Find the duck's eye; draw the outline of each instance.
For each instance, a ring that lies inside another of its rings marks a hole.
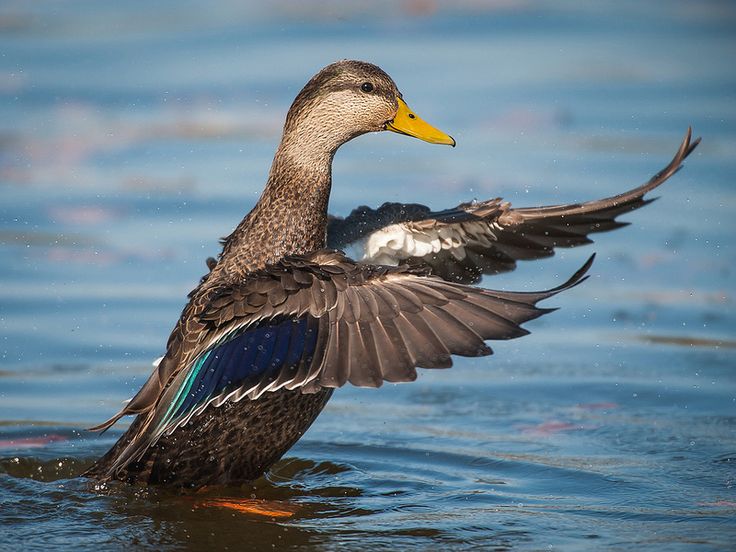
[[[368,82],[364,82],[361,86],[361,90],[367,93],[369,93],[373,91],[374,87],[372,83]]]

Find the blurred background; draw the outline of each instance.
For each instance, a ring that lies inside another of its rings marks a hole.
[[[304,549],[367,548],[628,549],[730,549],[736,539],[736,341],[734,232],[736,228],[736,8],[732,1],[441,1],[360,2],[7,1],[0,6],[0,522],[0,550],[18,544],[85,548],[133,543],[167,549],[253,545]],[[662,199],[622,218],[632,226],[595,237],[596,243],[483,281],[485,287],[535,290],[557,284],[597,251],[591,280],[549,303],[563,309],[529,325],[533,335],[495,346],[494,358],[458,359],[452,371],[425,371],[413,385],[339,390],[317,423],[267,478],[242,493],[286,504],[296,512],[287,519],[261,518],[201,505],[158,491],[140,495],[122,488],[95,492],[74,476],[110,446],[122,430],[92,437],[82,429],[107,418],[144,383],[190,291],[206,269],[204,261],[254,204],[262,190],[288,106],[305,82],[323,66],[342,57],[371,61],[390,73],[417,114],[457,138],[458,148],[444,148],[388,133],[364,136],[344,146],[335,158],[331,213],[347,215],[356,205],[415,200],[441,210],[467,200],[501,196],[520,207],[594,199],[635,187],[668,163],[689,124],[704,139],[681,172],[654,193]]]

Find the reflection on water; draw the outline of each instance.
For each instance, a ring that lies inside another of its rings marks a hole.
[[[0,7],[0,359],[0,549],[149,547],[159,549],[561,549],[730,549],[736,537],[736,415],[733,217],[736,134],[735,10],[720,2],[576,3],[475,2],[323,3],[307,10],[298,2],[140,3],[101,4],[82,0],[69,3],[9,1]],[[320,67],[343,56],[374,61],[390,72],[413,107],[458,139],[458,148],[442,150],[397,136],[368,135],[345,146],[336,157],[331,211],[344,215],[357,205],[419,200],[439,209],[474,198],[503,196],[519,206],[575,201],[611,195],[643,181],[668,161],[688,124],[705,139],[684,170],[658,192],[661,201],[624,217],[632,226],[596,238],[596,246],[521,265],[516,272],[483,281],[486,286],[534,290],[557,283],[594,250],[599,252],[592,279],[551,303],[563,309],[529,325],[533,335],[496,346],[494,358],[460,359],[450,371],[426,371],[411,385],[340,389],[309,433],[269,474],[251,486],[190,494],[115,485],[103,488],[76,477],[114,442],[121,428],[96,437],[83,429],[110,416],[145,380],[190,289],[206,269],[204,261],[256,200],[266,175],[286,109],[302,84]]]

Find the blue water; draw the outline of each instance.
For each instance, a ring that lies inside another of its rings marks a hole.
[[[356,4],[333,1],[306,6],[298,2],[32,2],[7,0],[0,5],[0,533],[0,549],[97,549],[135,546],[159,549],[310,549],[732,550],[736,541],[736,253],[733,246],[736,227],[736,10],[731,2],[438,2],[426,0]],[[644,181],[668,162],[689,124],[704,141],[651,206],[625,216],[631,226],[596,238],[596,245],[562,252],[552,259],[521,264],[516,272],[483,280],[484,287],[536,289],[556,285],[595,251],[599,254],[588,282],[548,302],[562,310],[529,324],[532,336],[494,345],[494,357],[458,360],[450,371],[424,371],[417,382],[374,390],[341,388],[310,431],[254,489],[211,490],[196,496],[122,488],[97,489],[76,476],[116,440],[120,427],[98,438],[82,429],[109,417],[146,379],[190,290],[205,271],[204,261],[255,202],[263,185],[288,105],[306,80],[322,66],[342,57],[376,62],[393,76],[413,110],[457,139],[458,148],[443,148],[387,133],[362,137],[342,148],[335,159],[331,212],[346,215],[355,205],[418,200],[439,209],[474,198],[502,196],[519,206],[577,201],[615,194]],[[294,514],[289,518],[247,513],[212,503],[224,497],[257,499]]]

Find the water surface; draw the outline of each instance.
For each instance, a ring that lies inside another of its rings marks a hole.
[[[321,4],[228,2],[4,2],[0,13],[0,549],[149,547],[159,549],[314,549],[731,550],[736,539],[736,344],[734,223],[736,157],[736,12],[729,2],[534,2],[506,2]],[[705,138],[684,169],[661,189],[657,203],[624,217],[631,226],[596,238],[597,242],[483,281],[485,287],[536,289],[556,285],[596,250],[599,254],[589,281],[548,303],[562,310],[528,325],[533,335],[494,346],[494,357],[458,360],[450,371],[423,371],[418,382],[374,390],[341,388],[309,432],[267,476],[248,488],[181,496],[161,489],[99,488],[75,476],[104,452],[122,432],[121,426],[98,438],[83,429],[112,414],[144,382],[207,258],[253,204],[263,186],[286,110],[301,86],[320,67],[342,57],[377,62],[394,77],[412,108],[458,140],[455,150],[387,134],[364,136],[341,149],[335,160],[331,211],[343,215],[359,204],[418,200],[440,209],[471,199],[502,196],[521,206],[594,199],[637,185],[667,163],[688,125]],[[252,499],[263,515],[231,507]]]

